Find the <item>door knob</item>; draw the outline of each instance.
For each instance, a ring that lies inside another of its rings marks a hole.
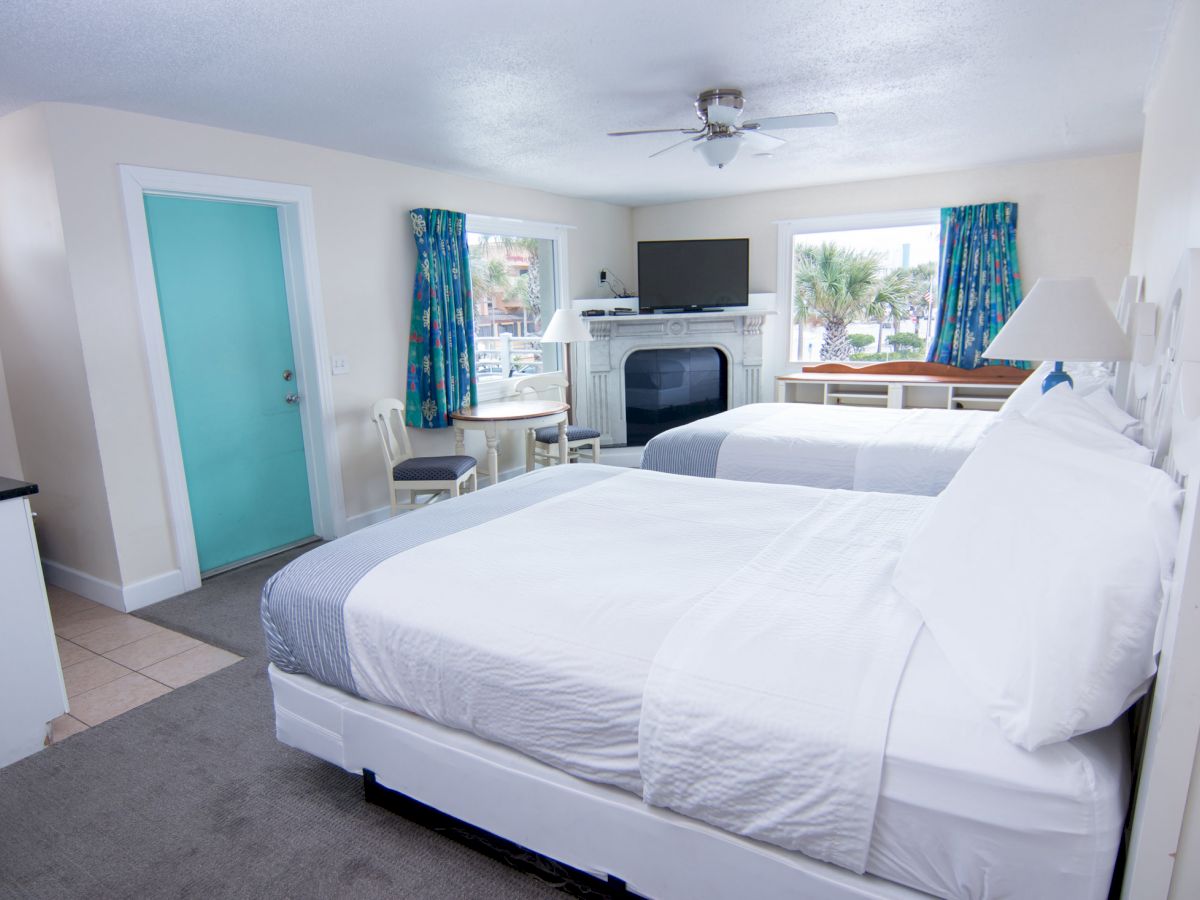
[[[284,398],[286,403],[294,405],[298,403],[300,399],[300,395],[293,393],[288,393]]]

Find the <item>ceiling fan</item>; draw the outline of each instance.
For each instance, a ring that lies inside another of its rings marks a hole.
[[[689,136],[650,155],[653,158],[691,142],[709,165],[721,168],[734,160],[743,144],[751,144],[765,153],[787,141],[768,132],[764,129],[777,130],[833,126],[838,124],[837,115],[831,112],[767,117],[742,123],[744,100],[741,90],[730,88],[719,88],[703,91],[694,102],[696,114],[703,124],[697,128],[672,128],[609,132],[608,136],[625,136],[664,133],[677,133]]]

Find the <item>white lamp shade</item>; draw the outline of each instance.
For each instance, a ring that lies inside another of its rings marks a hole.
[[[1132,344],[1103,298],[1093,277],[1076,278],[1040,278],[984,352],[984,358],[1068,362],[1100,362],[1129,360]]]
[[[696,144],[693,149],[701,155],[709,165],[720,168],[731,162],[738,154],[743,140],[741,135],[736,133],[725,135],[719,135],[708,138]]]
[[[543,332],[541,338],[542,342],[559,343],[589,342],[594,339],[589,328],[578,313],[567,309],[558,309],[554,313],[549,323]]]

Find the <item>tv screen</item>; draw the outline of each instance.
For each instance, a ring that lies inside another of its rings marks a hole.
[[[638,243],[638,274],[639,306],[644,309],[748,306],[748,238],[730,239],[670,241],[643,241]]]

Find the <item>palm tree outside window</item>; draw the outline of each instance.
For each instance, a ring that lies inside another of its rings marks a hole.
[[[792,325],[789,346],[790,359],[802,362],[829,361],[863,362],[903,359],[924,359],[936,313],[935,308],[939,223],[933,210],[927,223],[910,225],[795,233],[792,238],[791,280]]]

